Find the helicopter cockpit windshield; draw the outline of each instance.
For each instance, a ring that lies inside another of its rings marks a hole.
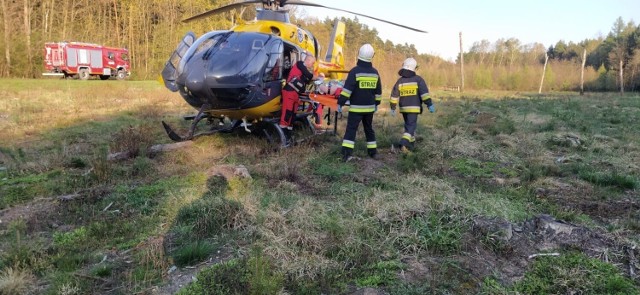
[[[266,45],[272,37],[269,35],[247,32],[229,32],[223,36],[216,42],[211,42],[210,48],[202,48],[202,60],[207,61],[206,78],[209,82],[213,82],[223,87],[240,84],[256,84],[260,83],[262,75],[262,71],[268,60],[268,53],[266,49]]]
[[[209,104],[215,107],[240,107],[252,101],[260,93],[249,89],[262,89],[268,83],[279,79],[282,74],[278,65],[278,61],[282,54],[282,40],[269,34],[249,32],[219,31],[204,35],[195,42],[190,50],[192,54],[187,53],[184,61],[179,67],[180,76],[176,79],[176,83],[183,86],[177,87],[188,102],[194,106],[202,103],[203,99],[207,100]]]

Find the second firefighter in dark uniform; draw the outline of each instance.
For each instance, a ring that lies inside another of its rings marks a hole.
[[[364,44],[359,50],[357,65],[349,71],[347,78],[338,101],[338,112],[343,107],[348,99],[350,101],[349,112],[346,129],[342,144],[342,160],[349,161],[352,157],[358,127],[362,121],[367,142],[367,152],[370,157],[375,157],[377,153],[377,146],[375,134],[373,127],[373,116],[381,100],[381,82],[378,72],[372,65],[371,61],[374,55],[374,48],[369,44]]]
[[[394,85],[391,93],[390,102],[391,114],[394,115],[398,105],[404,120],[404,132],[399,144],[403,151],[407,149],[413,149],[415,140],[415,133],[417,126],[417,121],[418,115],[422,113],[422,103],[425,103],[431,113],[435,112],[435,108],[431,100],[428,87],[424,79],[415,73],[417,63],[415,59],[411,58],[407,58],[404,62],[402,68],[398,73],[400,77]]]

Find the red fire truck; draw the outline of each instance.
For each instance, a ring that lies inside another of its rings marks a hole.
[[[77,77],[82,80],[86,80],[93,76],[97,76],[104,81],[114,76],[117,80],[122,80],[130,75],[130,63],[128,50],[124,48],[116,48],[87,43],[77,42],[49,42],[45,44],[45,69],[47,72],[42,75],[49,76]]]

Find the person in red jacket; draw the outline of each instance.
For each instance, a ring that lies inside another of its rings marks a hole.
[[[309,83],[314,77],[313,70],[313,66],[315,62],[315,58],[311,53],[306,53],[304,59],[298,62],[292,67],[282,91],[282,108],[280,121],[279,125],[285,133],[287,140],[291,139],[293,124],[299,104],[299,95],[305,92],[308,81]]]

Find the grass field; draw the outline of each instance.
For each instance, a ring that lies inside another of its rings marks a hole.
[[[188,125],[179,118],[194,111],[178,96],[154,81],[86,81],[44,80],[2,80],[0,90],[0,294],[353,294],[364,289],[381,294],[640,294],[640,168],[640,95],[553,93],[544,95],[509,92],[434,92],[437,113],[420,115],[417,148],[412,154],[392,153],[391,145],[402,136],[402,116],[390,117],[386,100],[374,119],[380,156],[377,160],[367,158],[361,129],[356,146],[357,162],[339,162],[340,138],[324,134],[297,146],[274,152],[261,139],[245,134],[222,134],[198,138],[192,146],[152,157],[145,152],[153,144],[170,143],[159,121],[165,120],[184,131]],[[244,165],[252,177],[217,177],[216,170]],[[137,156],[121,161],[108,161],[108,154],[128,150]],[[340,136],[346,120],[339,122]]]

